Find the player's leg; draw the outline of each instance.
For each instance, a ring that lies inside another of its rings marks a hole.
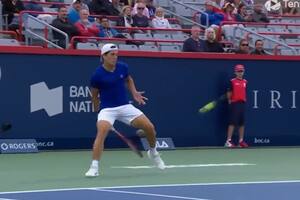
[[[245,103],[241,102],[239,106],[239,114],[240,112],[239,121],[239,147],[245,148],[249,146],[248,145],[244,140],[245,125],[244,127],[245,119]]]
[[[100,160],[102,153],[104,149],[104,142],[108,133],[111,128],[112,125],[107,121],[102,120],[97,122],[97,135],[93,145],[93,152],[92,156],[93,160]]]
[[[149,151],[147,152],[148,156],[154,163],[159,169],[164,169],[165,165],[159,154],[156,149],[156,133],[154,125],[151,122],[141,111],[133,106],[133,105],[130,104],[123,107],[121,112],[121,116],[117,119],[121,121],[136,128],[141,129],[144,131],[150,147]]]
[[[154,125],[151,122],[147,117],[143,114],[134,119],[131,123],[132,126],[139,129],[142,129],[144,132],[150,147],[151,148],[155,148],[156,144],[156,133]]]
[[[98,115],[98,120],[96,125],[97,127],[97,134],[95,140],[94,139],[92,158],[92,162],[89,169],[86,173],[85,175],[88,177],[95,177],[99,175],[99,162],[101,158],[104,148],[104,142],[109,131],[114,123],[116,114],[114,110],[110,109],[102,109]]]
[[[245,129],[244,125],[239,126],[239,130],[238,128],[239,134],[239,142],[240,144],[243,140],[244,142],[244,127]]]
[[[227,147],[233,147],[234,145],[232,141],[232,138],[235,126],[231,124],[228,126],[227,133],[227,137],[225,145]]]
[[[236,123],[236,111],[235,107],[236,107],[235,103],[231,103],[229,106],[229,125],[227,131],[227,138],[224,146],[227,147],[235,147],[234,143],[232,142],[232,138]]]
[[[101,120],[97,122],[97,135],[95,141],[94,139],[92,158],[92,162],[89,169],[86,173],[85,175],[88,177],[95,177],[99,175],[99,161],[103,152],[104,148],[104,142],[109,131],[111,127],[111,124],[107,121]]]

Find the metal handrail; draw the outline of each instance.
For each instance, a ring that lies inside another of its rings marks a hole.
[[[191,6],[185,4],[177,0],[169,0],[172,1],[177,4],[181,5],[192,10],[199,12],[202,14],[206,15],[206,26],[198,23],[196,24],[204,28],[208,28],[209,26],[209,21],[208,14],[202,11]],[[195,22],[192,23],[195,24]],[[187,17],[186,19],[188,19]]]
[[[27,17],[44,25],[45,25],[45,35],[47,32],[47,28],[51,29],[52,30],[56,31],[61,34],[65,36],[66,48],[68,48],[69,36],[64,32],[56,28],[41,20],[37,18],[30,15],[27,16]],[[52,46],[60,49],[64,49],[63,48],[52,42],[47,39],[46,38],[39,35],[30,30],[29,26],[28,28],[28,23],[24,23],[25,29],[27,33],[29,33],[34,36],[47,43],[52,45]]]

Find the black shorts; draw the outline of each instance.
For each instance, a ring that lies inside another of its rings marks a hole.
[[[230,125],[239,126],[245,125],[244,124],[245,120],[245,116],[246,104],[245,102],[240,101],[238,102],[234,102],[229,105],[229,109],[230,113],[229,122]]]

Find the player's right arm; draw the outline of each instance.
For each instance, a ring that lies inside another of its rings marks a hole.
[[[93,107],[93,111],[95,112],[99,112],[100,108],[100,106],[99,93],[100,95],[99,90],[98,88],[93,88],[92,86],[91,91],[91,98]]]

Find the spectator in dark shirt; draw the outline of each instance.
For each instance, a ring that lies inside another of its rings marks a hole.
[[[266,55],[266,52],[264,50],[264,44],[262,40],[259,39],[255,41],[255,50],[250,53],[253,55]]]
[[[206,40],[204,41],[203,50],[205,52],[213,52],[220,53],[224,52],[224,49],[223,49],[221,44],[217,41],[216,40],[216,34],[213,28],[208,28],[205,30],[205,34]]]
[[[238,8],[238,13],[236,14],[236,18],[238,22],[253,22],[253,18],[252,14],[248,13],[251,11],[246,9],[248,8],[243,4],[240,4]]]
[[[148,19],[144,14],[143,16],[143,12],[145,8],[145,4],[141,3],[137,3],[137,14],[133,16],[133,27],[149,27],[149,23]],[[146,32],[148,31],[143,31]]]
[[[234,51],[234,53],[239,54],[250,54],[249,47],[249,42],[245,39],[241,39],[239,43],[239,45],[238,49]]]
[[[156,9],[156,8],[153,4],[153,0],[146,0],[146,6],[148,9],[150,19],[151,18],[155,17]]]
[[[2,0],[2,13],[3,15],[7,15],[7,22],[9,30],[14,30],[18,29],[19,25],[19,13],[23,10],[25,10],[24,5],[21,0]]]
[[[68,21],[67,14],[67,8],[65,7],[61,7],[58,12],[58,16],[57,18],[53,20],[52,25],[53,26],[62,31],[66,33],[69,37],[70,40],[73,36],[79,35],[78,34],[78,32],[76,28],[73,24]],[[62,48],[66,48],[66,45],[65,36],[58,32],[53,30],[53,36],[55,37],[53,38],[58,40],[58,45],[62,47]]]
[[[117,8],[115,8],[113,4],[108,0],[92,0],[92,1],[89,5],[89,7],[91,14],[96,15],[107,15],[118,16],[120,12],[119,12]]]
[[[184,41],[183,48],[183,52],[203,52],[203,41],[199,38],[201,30],[199,26],[194,25],[191,29],[191,37]]]
[[[124,6],[122,10],[122,16],[119,17],[117,21],[117,26],[128,27],[132,27],[133,21],[131,13],[131,7],[129,6]]]

